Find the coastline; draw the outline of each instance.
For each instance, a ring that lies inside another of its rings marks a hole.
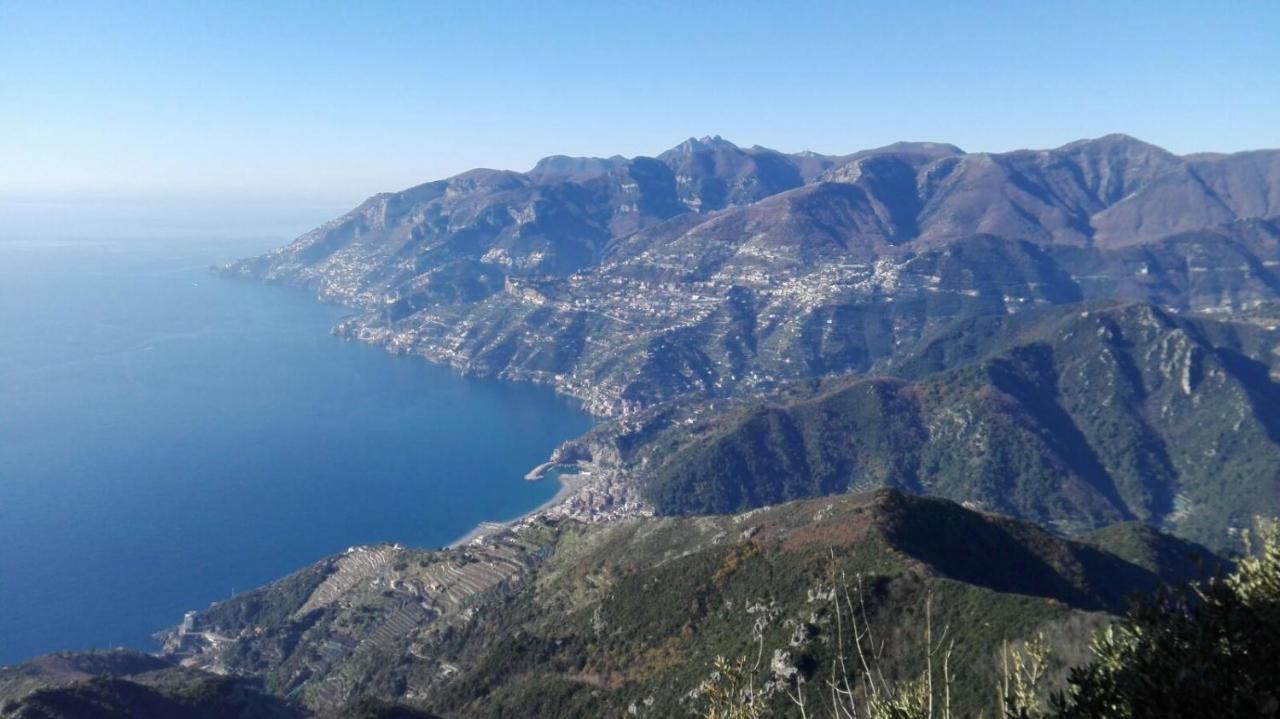
[[[535,517],[563,503],[578,487],[579,482],[570,481],[579,475],[559,472],[555,478],[560,485],[555,494],[549,499],[533,509],[509,520],[481,522],[459,538],[443,546],[448,549],[464,546],[490,534],[506,530]],[[526,475],[526,481],[545,481],[545,476],[541,479],[531,479]]]

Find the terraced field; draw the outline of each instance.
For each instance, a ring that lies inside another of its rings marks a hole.
[[[504,532],[460,548],[430,552],[391,545],[355,547],[316,566],[317,575],[300,574],[283,581],[284,588],[244,600],[238,597],[195,616],[166,637],[165,653],[190,667],[222,673],[240,672],[248,666],[276,665],[266,680],[271,690],[316,707],[337,707],[359,693],[367,667],[406,654],[429,660],[426,635],[464,628],[471,620],[476,602],[521,583],[548,552],[528,533]],[[282,593],[292,598],[291,606],[277,607]],[[448,673],[450,665],[440,660],[439,673]],[[276,613],[284,615],[279,623],[268,620]]]

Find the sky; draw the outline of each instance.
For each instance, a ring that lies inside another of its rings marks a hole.
[[[718,134],[745,146],[842,153],[902,140],[946,141],[973,152],[1048,147],[1121,131],[1181,153],[1280,146],[1280,2],[773,2],[323,2],[159,2],[0,0],[0,218],[70,201],[122,208],[132,202],[217,215],[220,208],[324,218],[376,192],[396,190],[479,166],[526,170],[544,155],[654,155],[688,137]]]

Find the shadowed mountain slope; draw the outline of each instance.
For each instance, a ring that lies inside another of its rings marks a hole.
[[[220,719],[226,717],[294,718],[302,716],[302,712],[279,698],[264,693],[256,682],[241,678],[219,676],[177,667],[165,660],[128,650],[115,650],[103,652],[60,653],[43,656],[16,667],[0,668],[0,716],[22,719],[77,719],[117,717],[124,719],[169,719],[173,717]]]
[[[779,402],[754,402],[692,426],[679,426],[654,442],[656,466],[647,493],[662,514],[730,512],[800,497],[885,485],[946,497],[1078,532],[1126,520],[1139,520],[1216,547],[1234,546],[1236,530],[1250,526],[1254,514],[1273,515],[1280,509],[1280,372],[1242,353],[1245,346],[1267,348],[1261,355],[1276,359],[1277,330],[1250,324],[1195,320],[1147,305],[1076,308],[971,320],[933,336],[884,367],[897,375],[834,381],[815,392]]]

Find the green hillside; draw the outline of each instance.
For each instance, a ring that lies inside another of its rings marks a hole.
[[[989,705],[1002,643],[1042,634],[1055,649],[1055,677],[1085,658],[1089,632],[1123,609],[1130,594],[1150,591],[1166,576],[1180,576],[1187,558],[1155,546],[1205,552],[1153,532],[1132,533],[1120,544],[1143,558],[1143,566],[1106,551],[1106,537],[1093,543],[1067,541],[1025,522],[970,511],[949,501],[883,490],[786,504],[735,516],[639,519],[600,524],[535,522],[464,548],[433,552],[381,546],[337,556],[293,577],[216,605],[195,617],[192,631],[171,633],[168,656],[207,670],[242,674],[262,681],[267,690],[319,713],[367,699],[399,701],[445,716],[620,716],[680,717],[697,708],[690,694],[707,678],[717,657],[759,657],[809,676],[828,671],[841,646],[837,596],[860,597],[868,624],[883,640],[882,670],[899,679],[919,672],[927,602],[932,629],[954,639],[955,700],[968,709]]]
[[[662,515],[738,511],[794,498],[881,486],[938,495],[1078,533],[1122,521],[1138,520],[1219,548],[1235,546],[1236,532],[1256,514],[1275,515],[1280,505],[1280,386],[1273,380],[1274,370],[1249,354],[1273,360],[1276,332],[1256,323],[1228,323],[1179,316],[1148,305],[1062,308],[1010,319],[980,318],[930,337],[875,376],[826,383],[819,390],[777,401],[756,401],[693,428],[680,427],[654,442],[662,456],[645,492]]]

